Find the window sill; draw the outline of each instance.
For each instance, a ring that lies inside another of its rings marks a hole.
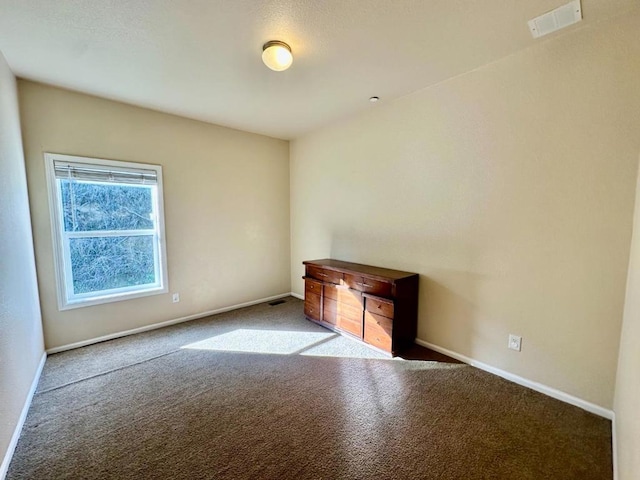
[[[150,296],[168,293],[168,287],[159,287],[142,291],[117,293],[94,297],[87,299],[77,299],[74,301],[66,301],[59,298],[59,306],[58,310],[62,311],[110,303],[117,302]]]

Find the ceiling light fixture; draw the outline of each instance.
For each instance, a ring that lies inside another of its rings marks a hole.
[[[273,40],[264,44],[263,47],[262,59],[265,65],[272,70],[277,71],[283,71],[289,68],[293,61],[291,49],[287,44],[281,41]]]

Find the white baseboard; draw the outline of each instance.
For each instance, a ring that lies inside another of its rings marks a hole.
[[[465,356],[463,355],[416,338],[415,343],[430,349],[461,361],[475,367],[506,379],[572,405],[610,420],[612,420],[614,415],[613,411],[579,398],[543,384],[527,379],[484,363]]]
[[[613,471],[613,479],[618,480],[619,478],[618,464],[617,445],[617,431],[615,413],[614,411],[612,421],[612,449]]]
[[[292,292],[290,292],[290,295],[301,300],[304,300],[304,295],[302,295]]]
[[[2,462],[0,465],[0,480],[4,480],[7,473],[20,436],[34,395],[48,354],[44,351],[38,366],[24,404],[22,411],[15,428]]]
[[[283,298],[292,295],[288,292],[282,294],[217,309],[161,322],[103,336],[48,349],[45,351],[49,354],[53,354],[113,339],[135,334],[157,329],[176,324],[242,308]]]

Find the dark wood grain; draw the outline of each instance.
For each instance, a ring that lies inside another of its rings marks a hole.
[[[390,318],[394,318],[394,302],[387,299],[368,295],[366,296],[365,309],[366,311],[380,315]]]
[[[361,339],[363,335],[363,327],[362,316],[359,316],[359,318],[355,318],[349,315],[346,315],[342,313],[337,313],[336,322],[336,327],[341,330],[345,332],[349,333]]]
[[[364,302],[363,295],[361,292],[355,291],[343,286],[328,284],[324,284],[324,297],[330,299],[362,309]]]
[[[339,332],[354,336],[375,348],[392,355],[412,345],[417,331],[418,274],[330,259],[324,259],[303,262],[305,266],[305,299],[311,295],[313,302],[308,305],[305,300],[305,316],[311,320]],[[307,309],[315,311],[313,315],[307,315]],[[319,304],[320,314],[313,307]],[[319,301],[314,297],[319,293]]]
[[[304,310],[305,316],[313,320],[317,321],[321,321],[321,297],[312,293],[306,293],[305,297]]]
[[[324,282],[332,283],[336,284],[340,284],[342,277],[342,272],[332,270],[321,267],[310,265],[306,266],[306,275],[310,277],[317,278]]]
[[[322,295],[322,290],[323,286],[322,282],[320,282],[316,280],[308,278],[305,278],[305,295],[308,293],[312,293],[316,295]]]
[[[354,271],[362,273],[374,278],[378,278],[381,280],[394,280],[408,276],[416,275],[415,273],[407,272],[367,265],[342,261],[334,259],[321,259],[319,260],[311,260],[302,262],[305,265],[311,265],[322,266],[329,270],[334,270],[339,272],[348,271]]]
[[[364,317],[364,338],[365,342],[376,347],[386,351],[391,351],[392,345],[393,319],[389,318],[366,311]]]

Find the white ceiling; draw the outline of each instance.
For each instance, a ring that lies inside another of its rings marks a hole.
[[[0,48],[16,75],[70,89],[287,140],[367,108],[376,108],[367,99],[375,94],[385,102],[486,64],[548,38],[532,40],[526,21],[569,0],[50,0],[0,0]],[[582,0],[583,21],[566,32],[634,8],[638,0]],[[275,38],[291,44],[295,61],[288,71],[277,73],[268,69],[261,63],[262,44]]]

